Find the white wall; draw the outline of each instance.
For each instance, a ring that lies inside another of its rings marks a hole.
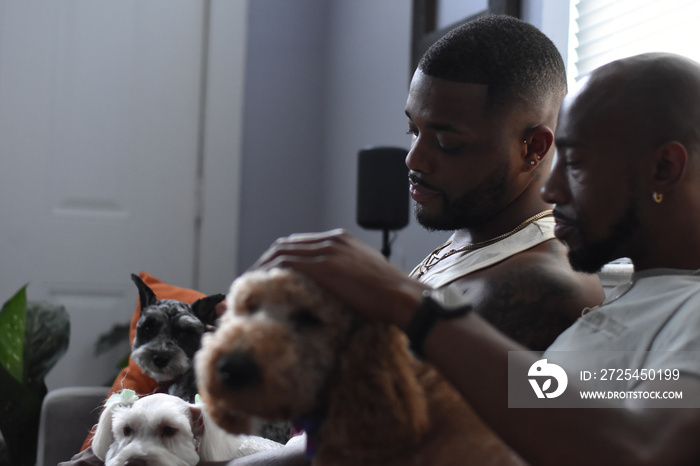
[[[197,248],[193,287],[207,294],[225,293],[237,271],[240,209],[241,159],[244,114],[243,110],[245,90],[244,73],[246,57],[248,0],[212,0],[209,14],[207,52],[202,120],[200,120],[202,189],[200,195],[201,228],[196,243]]]

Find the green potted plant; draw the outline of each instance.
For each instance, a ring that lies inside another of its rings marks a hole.
[[[4,451],[0,446],[0,466],[6,464],[14,466],[35,466],[39,421],[42,402],[47,391],[44,379],[48,372],[65,353],[68,347],[70,332],[69,316],[64,307],[42,302],[27,302],[25,285],[12,298],[5,303],[0,311],[0,431],[5,442]],[[2,464],[3,459],[10,462]]]

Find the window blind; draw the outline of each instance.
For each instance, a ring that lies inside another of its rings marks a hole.
[[[579,80],[601,65],[620,58],[647,52],[671,52],[681,54],[700,62],[700,1],[696,0],[572,0],[571,11],[571,38],[569,70],[570,79]]]

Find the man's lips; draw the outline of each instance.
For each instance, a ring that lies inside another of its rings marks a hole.
[[[409,175],[409,184],[410,182],[409,191],[411,196],[413,200],[419,203],[422,203],[430,199],[441,195],[440,191],[428,185],[416,176],[414,175]]]
[[[553,215],[556,221],[556,224],[554,229],[554,233],[557,238],[563,240],[567,236],[571,234],[574,229],[576,224],[575,220],[571,219],[555,209]]]

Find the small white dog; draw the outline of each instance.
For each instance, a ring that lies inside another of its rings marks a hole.
[[[205,412],[203,403],[191,404],[175,396],[164,394],[154,394],[139,398],[130,390],[125,390],[108,400],[99,420],[92,445],[94,453],[109,466],[137,465],[160,466],[194,466],[201,461],[226,461],[260,451],[282,447],[278,443],[260,437],[228,434],[215,424]]]

